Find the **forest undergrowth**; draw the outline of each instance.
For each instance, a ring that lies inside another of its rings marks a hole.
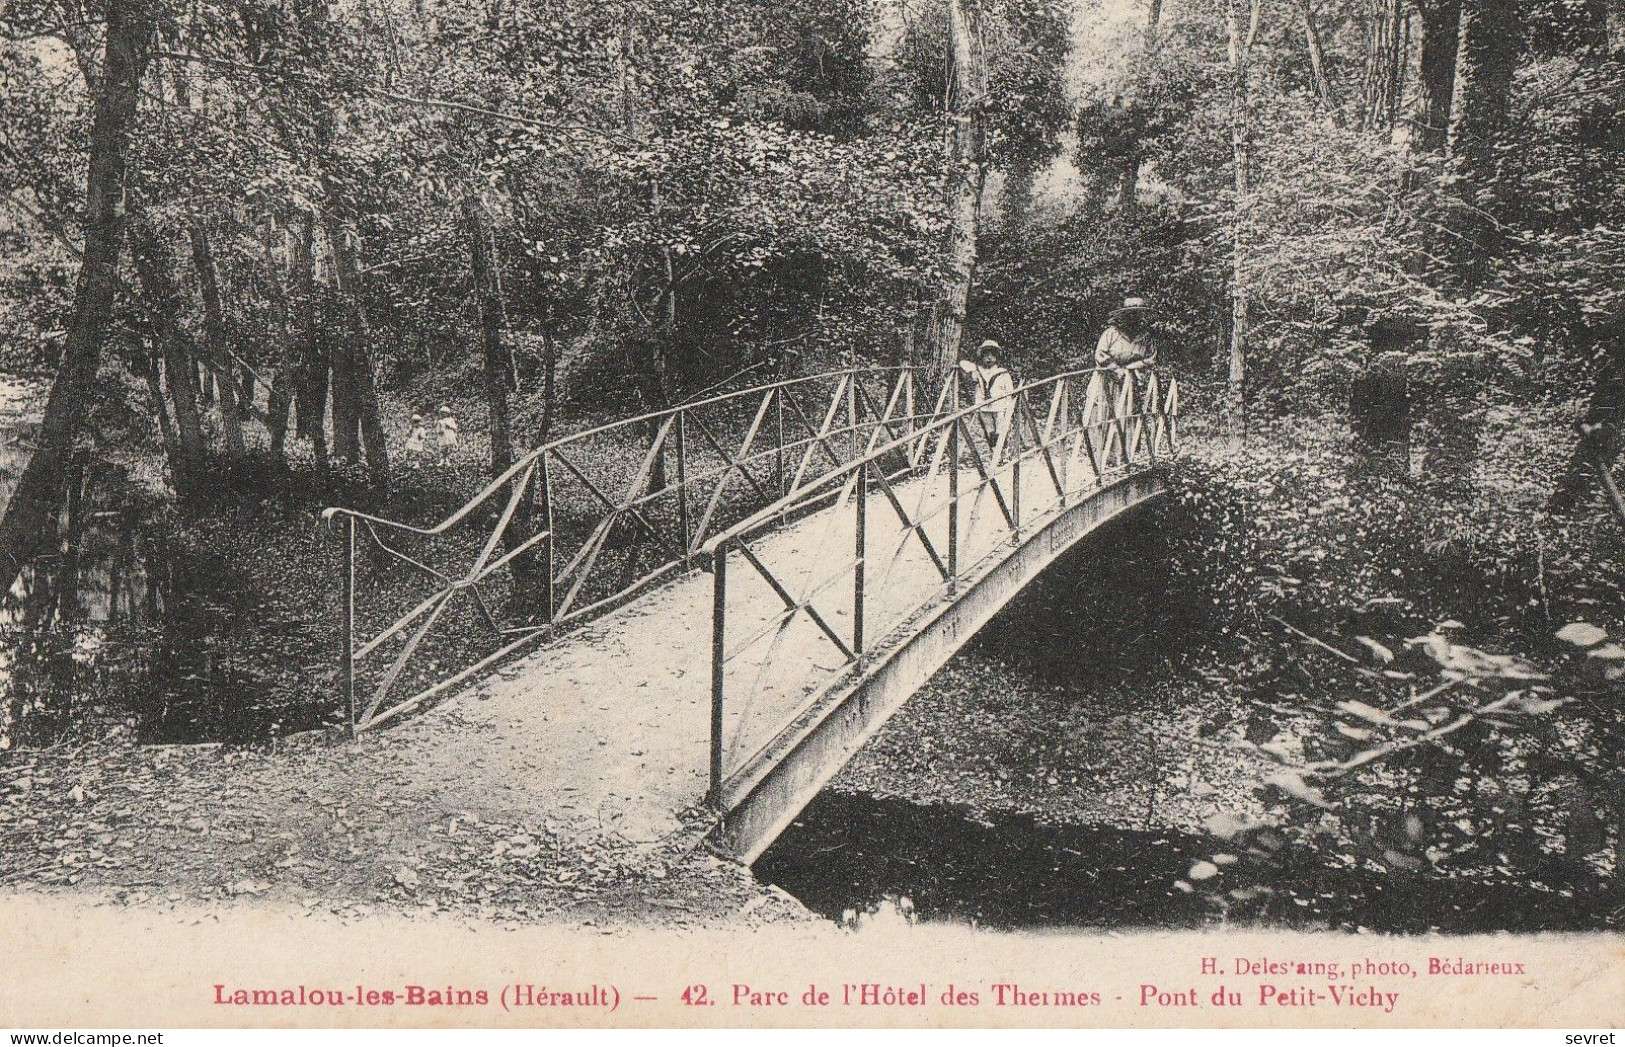
[[[1564,518],[1540,513],[1563,450],[1558,425],[1509,427],[1483,449],[1471,499],[1427,477],[1424,442],[1409,476],[1373,470],[1339,424],[1301,417],[1254,429],[1240,449],[1196,420],[1172,469],[1173,494],[1158,510],[1098,535],[1075,551],[920,692],[834,783],[839,794],[956,812],[973,828],[1029,819],[1054,831],[1138,832],[1205,841],[1163,889],[1201,901],[1213,919],[1397,930],[1592,927],[1617,923],[1621,792],[1613,755],[1619,751],[1622,602],[1617,584],[1625,536],[1598,503]]]

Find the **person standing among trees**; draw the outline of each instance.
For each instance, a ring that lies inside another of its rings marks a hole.
[[[444,467],[450,466],[453,454],[460,443],[460,429],[459,424],[449,406],[441,406],[436,425],[436,442],[439,455],[439,464]]]
[[[411,421],[411,428],[405,444],[405,453],[408,462],[414,466],[421,465],[428,445],[429,436],[427,423],[421,414],[413,413]]]
[[[1122,306],[1109,315],[1108,323],[1097,344],[1095,355],[1096,374],[1091,378],[1086,404],[1086,425],[1101,426],[1113,413],[1113,404],[1123,411],[1132,412],[1134,376],[1148,370],[1156,362],[1157,350],[1152,329],[1150,309],[1143,297],[1126,297]],[[1111,431],[1102,429],[1096,433],[1105,446],[1105,458],[1110,463],[1119,452],[1127,454],[1126,449],[1115,445]]]

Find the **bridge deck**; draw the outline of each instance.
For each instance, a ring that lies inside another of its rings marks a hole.
[[[632,841],[654,841],[679,830],[681,812],[701,804],[709,781],[712,575],[691,572],[551,645],[524,657],[417,718],[410,732],[428,731],[440,741],[417,768],[441,805],[478,811],[500,781],[513,810],[548,813],[565,829],[612,832]],[[738,767],[788,723],[813,690],[848,668],[844,658],[804,613],[775,635],[785,604],[763,579],[738,561],[730,563],[728,632],[745,650],[727,668],[728,767]],[[795,596],[834,579],[813,601],[838,632],[849,636],[850,560],[855,538],[852,508],[830,507],[770,532],[754,543],[754,549]],[[869,565],[868,634],[876,639],[946,588],[925,547],[879,494],[871,492],[868,520]],[[1009,541],[986,487],[961,505],[960,563],[988,558]],[[947,540],[941,477],[933,485],[918,480],[895,485],[895,493],[941,551]],[[1054,484],[1030,465],[1022,478],[1024,516],[1038,525],[1056,505]],[[970,467],[962,470],[963,490],[971,492],[979,478]],[[770,668],[760,671],[771,646]]]

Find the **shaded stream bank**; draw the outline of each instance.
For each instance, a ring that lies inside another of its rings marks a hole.
[[[142,743],[252,742],[321,726],[334,715],[332,652],[322,614],[323,589],[329,588],[331,547],[309,523],[276,507],[237,500],[223,481],[221,498],[184,517],[149,476],[151,462],[88,454],[71,464],[66,496],[58,514],[59,540],[53,552],[37,561],[0,600],[0,750],[49,746],[72,734],[82,737],[125,731]],[[39,393],[20,382],[0,381],[0,506],[4,505],[30,453]]]
[[[61,551],[30,569],[0,604],[0,667],[4,667],[0,731],[10,745],[42,746],[72,731],[130,730],[138,741],[154,743],[248,742],[321,726],[327,713],[310,670],[331,672],[331,666],[311,664],[323,641],[319,620],[269,600],[247,577],[244,564],[231,552],[181,524],[163,507],[127,495],[121,477],[88,471],[76,478]]]
[[[1214,816],[1257,818],[1267,813],[1258,785],[1269,763],[1230,743],[1261,701],[1280,703],[1281,694],[1242,697],[1185,657],[1194,632],[1205,628],[1204,610],[1165,586],[1167,549],[1154,530],[1129,526],[1099,535],[1100,544],[1071,554],[994,621],[923,689],[829,786],[754,867],[758,877],[787,890],[823,917],[849,924],[903,907],[913,918],[1008,928],[1041,927],[1115,928],[1250,925],[1388,933],[1571,930],[1608,926],[1611,904],[1580,891],[1424,873],[1396,876],[1342,854],[1291,847],[1257,861],[1206,830]]]
[[[832,789],[820,795],[785,836],[756,863],[757,876],[784,889],[825,918],[849,924],[863,915],[902,903],[916,919],[1008,929],[1066,927],[1091,929],[1200,927],[1215,924],[1392,933],[1586,930],[1598,925],[1591,906],[1571,896],[1515,886],[1420,877],[1399,881],[1373,870],[1332,867],[1305,859],[1277,866],[1273,880],[1248,899],[1215,904],[1211,896],[1177,888],[1189,869],[1224,847],[1208,836],[1163,828],[1152,832],[1104,825],[1051,824],[1032,814],[915,802]]]

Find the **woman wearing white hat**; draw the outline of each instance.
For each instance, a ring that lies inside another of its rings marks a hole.
[[[1155,363],[1157,353],[1151,329],[1149,308],[1143,298],[1128,297],[1122,307],[1112,312],[1097,345],[1094,362],[1099,369],[1091,378],[1085,401],[1085,423],[1094,428],[1095,437],[1103,446],[1102,457],[1106,465],[1112,465],[1127,457],[1126,434],[1105,424],[1115,414],[1133,414],[1138,383],[1135,377]]]
[[[1155,363],[1157,353],[1151,330],[1150,311],[1143,297],[1129,297],[1124,300],[1123,306],[1110,314],[1107,327],[1100,337],[1095,354],[1095,364],[1099,367],[1110,367],[1122,370],[1142,370]]]

